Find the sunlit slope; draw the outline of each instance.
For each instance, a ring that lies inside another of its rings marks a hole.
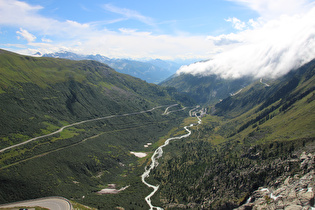
[[[144,110],[157,105],[175,103],[171,98],[169,91],[172,91],[172,95],[180,97],[174,90],[166,89],[153,84],[149,84],[139,79],[123,74],[118,73],[106,65],[95,61],[73,61],[64,59],[46,58],[39,58],[24,56],[1,50],[0,53],[0,119],[1,133],[0,135],[2,148],[33,137],[49,132],[55,126],[60,127],[63,125],[82,120],[119,113],[126,113],[137,110]]]
[[[240,133],[244,134],[246,130],[246,134],[250,133],[251,138],[259,133],[265,133],[268,140],[277,139],[291,139],[314,136],[315,114],[314,100],[315,90],[315,60],[296,70],[291,71],[288,75],[271,82],[267,85],[260,82],[257,82],[247,87],[240,93],[232,97],[227,98],[215,106],[215,114],[221,116],[231,119],[230,125],[234,124],[231,135],[232,136]]]
[[[199,128],[194,130],[191,136],[186,140],[174,142],[167,150],[164,159],[153,176],[162,183],[160,194],[155,197],[155,201],[165,208],[171,207],[211,209],[232,209],[247,201],[251,192],[261,187],[271,187],[283,182],[288,176],[302,177],[308,170],[300,166],[299,157],[303,151],[314,154],[315,148],[315,62],[313,61],[274,81],[257,81],[246,87],[240,92],[223,100],[211,108],[212,114],[202,118],[202,123]]]
[[[54,132],[64,126],[87,120],[89,122],[71,126],[54,135],[36,140],[23,145],[6,150],[0,153],[0,203],[4,203],[48,196],[63,196],[94,207],[106,209],[113,209],[118,206],[137,208],[141,205],[143,209],[147,209],[144,197],[150,191],[141,182],[139,177],[143,170],[144,161],[140,161],[129,151],[141,151],[150,153],[153,146],[147,149],[142,146],[149,142],[153,144],[162,136],[179,123],[187,113],[179,112],[173,115],[162,115],[167,105],[178,104],[178,109],[182,108],[180,104],[190,104],[191,100],[186,96],[180,94],[173,88],[164,88],[124,74],[118,73],[106,65],[95,61],[75,61],[51,58],[39,58],[24,56],[1,50],[0,55],[0,149],[40,136]],[[105,198],[95,193],[113,183],[120,187],[130,186],[124,195],[118,194]],[[92,121],[98,118],[103,120]]]

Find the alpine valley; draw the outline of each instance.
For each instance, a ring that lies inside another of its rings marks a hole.
[[[150,184],[160,187],[151,199],[152,205],[167,209],[309,209],[314,208],[315,174],[315,59],[297,69],[292,69],[288,74],[276,79],[266,79],[242,78],[235,80],[226,80],[214,75],[205,77],[186,74],[172,76],[159,85],[151,84],[129,75],[117,72],[106,64],[94,60],[68,59],[26,56],[0,50],[0,186],[0,204],[49,196],[61,196],[69,199],[76,209],[151,209],[145,199],[153,190],[141,182],[141,176],[151,163],[156,150],[170,138],[176,138],[163,148],[164,152],[147,179]],[[187,131],[183,127],[189,125],[190,135],[186,135]]]
[[[1,121],[0,186],[0,203],[6,203],[16,201],[56,195],[65,197],[84,204],[102,209],[112,209],[118,206],[137,209],[140,207],[147,208],[144,198],[151,190],[143,185],[139,177],[143,172],[146,159],[140,159],[129,152],[138,151],[149,153],[164,140],[159,138],[164,136],[173,128],[180,124],[186,115],[183,111],[172,115],[162,115],[166,107],[177,103],[181,106],[192,106],[193,102],[187,96],[177,93],[174,88],[164,88],[124,74],[118,73],[106,65],[92,60],[78,61],[43,57],[43,58],[24,56],[1,50],[0,55],[1,68],[0,73]],[[104,196],[96,193],[102,189],[107,188],[110,183],[119,188],[129,186],[123,193]],[[29,143],[9,149],[8,147],[36,137],[52,133],[65,126],[73,125],[54,135],[29,142]],[[153,143],[148,149],[143,146],[148,143]],[[82,124],[72,125],[79,122]]]

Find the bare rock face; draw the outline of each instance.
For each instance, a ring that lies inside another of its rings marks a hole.
[[[301,169],[303,169],[303,174],[298,174],[293,177],[287,177],[281,184],[276,187],[271,186],[267,188],[259,188],[258,190],[254,191],[245,204],[237,208],[239,210],[258,209],[256,210],[265,209],[274,209],[297,210],[314,210],[315,208],[314,204],[315,188],[315,154],[307,154],[303,152],[300,157],[301,164],[300,165]]]

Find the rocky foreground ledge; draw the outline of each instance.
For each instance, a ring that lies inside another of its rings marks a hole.
[[[297,210],[315,210],[314,202],[315,180],[315,153],[307,155],[304,151],[300,157],[300,158],[296,160],[301,162],[300,166],[303,171],[303,174],[297,174],[292,177],[281,177],[274,182],[274,186],[271,186],[267,188],[262,188],[262,187],[257,190],[250,196],[245,204],[237,208],[237,210],[247,210],[274,209]]]

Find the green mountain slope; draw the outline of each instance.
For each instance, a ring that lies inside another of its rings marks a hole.
[[[223,99],[237,92],[242,88],[251,83],[252,80],[248,78],[242,78],[233,80],[231,79],[223,79],[215,75],[207,76],[197,76],[199,75],[194,76],[190,74],[182,74],[178,75],[175,75],[159,84],[162,86],[167,87],[175,87],[178,91],[186,93],[192,97],[197,103],[202,104],[213,104],[219,102],[219,100]]]
[[[191,100],[186,96],[180,94],[171,88],[165,88],[148,83],[128,75],[118,73],[106,65],[95,61],[75,61],[51,58],[40,58],[18,55],[0,49],[0,149],[40,136],[56,131],[61,127],[86,120],[111,116],[113,117],[72,126],[55,135],[33,141],[21,146],[6,150],[0,153],[0,203],[54,195],[60,195],[92,206],[110,209],[120,205],[146,208],[144,198],[149,189],[142,189],[137,185],[141,182],[138,178],[144,167],[130,151],[139,151],[150,152],[153,148],[146,148],[142,146],[148,142],[155,143],[159,136],[165,135],[173,126],[178,124],[185,114],[169,115],[162,115],[166,106],[174,103],[191,104]],[[94,193],[112,183],[116,183],[118,187],[132,185],[123,196],[125,200],[116,203],[123,195],[112,195],[110,200]],[[162,105],[165,106],[148,112],[142,112]],[[129,201],[140,200],[130,205]],[[141,193],[132,193],[140,189]],[[123,114],[134,113],[131,115]]]
[[[163,184],[159,195],[155,197],[155,202],[166,208],[175,209],[181,207],[200,209],[233,209],[246,201],[251,193],[261,187],[275,186],[290,176],[299,177],[312,169],[300,167],[299,155],[304,151],[314,153],[315,147],[315,62],[313,61],[296,70],[291,72],[287,75],[274,81],[270,81],[269,86],[258,81],[243,89],[239,94],[229,97],[211,108],[214,114],[204,117],[201,125],[196,129],[188,140],[176,141],[168,148],[161,164],[154,176],[156,180]]]
[[[312,78],[314,74],[313,70],[315,65],[315,61],[314,60],[300,68],[298,71],[292,71],[288,74],[283,77],[273,81],[267,82],[270,84],[263,83],[262,81],[258,81],[245,88],[238,94],[227,98],[215,105],[216,115],[229,116],[234,117],[241,113],[243,113],[252,108],[259,105],[259,109],[257,110],[262,110],[280,100],[281,100],[279,107],[283,105],[288,106],[294,102],[294,100],[297,100],[303,97],[307,94],[313,91],[314,87],[313,84],[314,80]],[[240,113],[236,113],[235,110],[241,111]]]
[[[174,103],[167,89],[152,85],[131,76],[120,74],[103,64],[93,61],[73,61],[60,59],[42,58],[36,58],[25,56],[21,56],[2,51],[0,55],[1,69],[0,73],[1,101],[1,119],[0,123],[1,127],[1,138],[8,137],[18,131],[20,135],[25,135],[25,138],[30,137],[34,137],[42,132],[41,129],[45,129],[47,122],[59,127],[62,123],[71,123],[106,115],[132,112],[138,110],[143,110],[158,104],[167,104]],[[11,138],[7,139],[7,144],[2,140],[2,147],[7,146],[12,140],[15,143],[19,141],[16,136]]]

